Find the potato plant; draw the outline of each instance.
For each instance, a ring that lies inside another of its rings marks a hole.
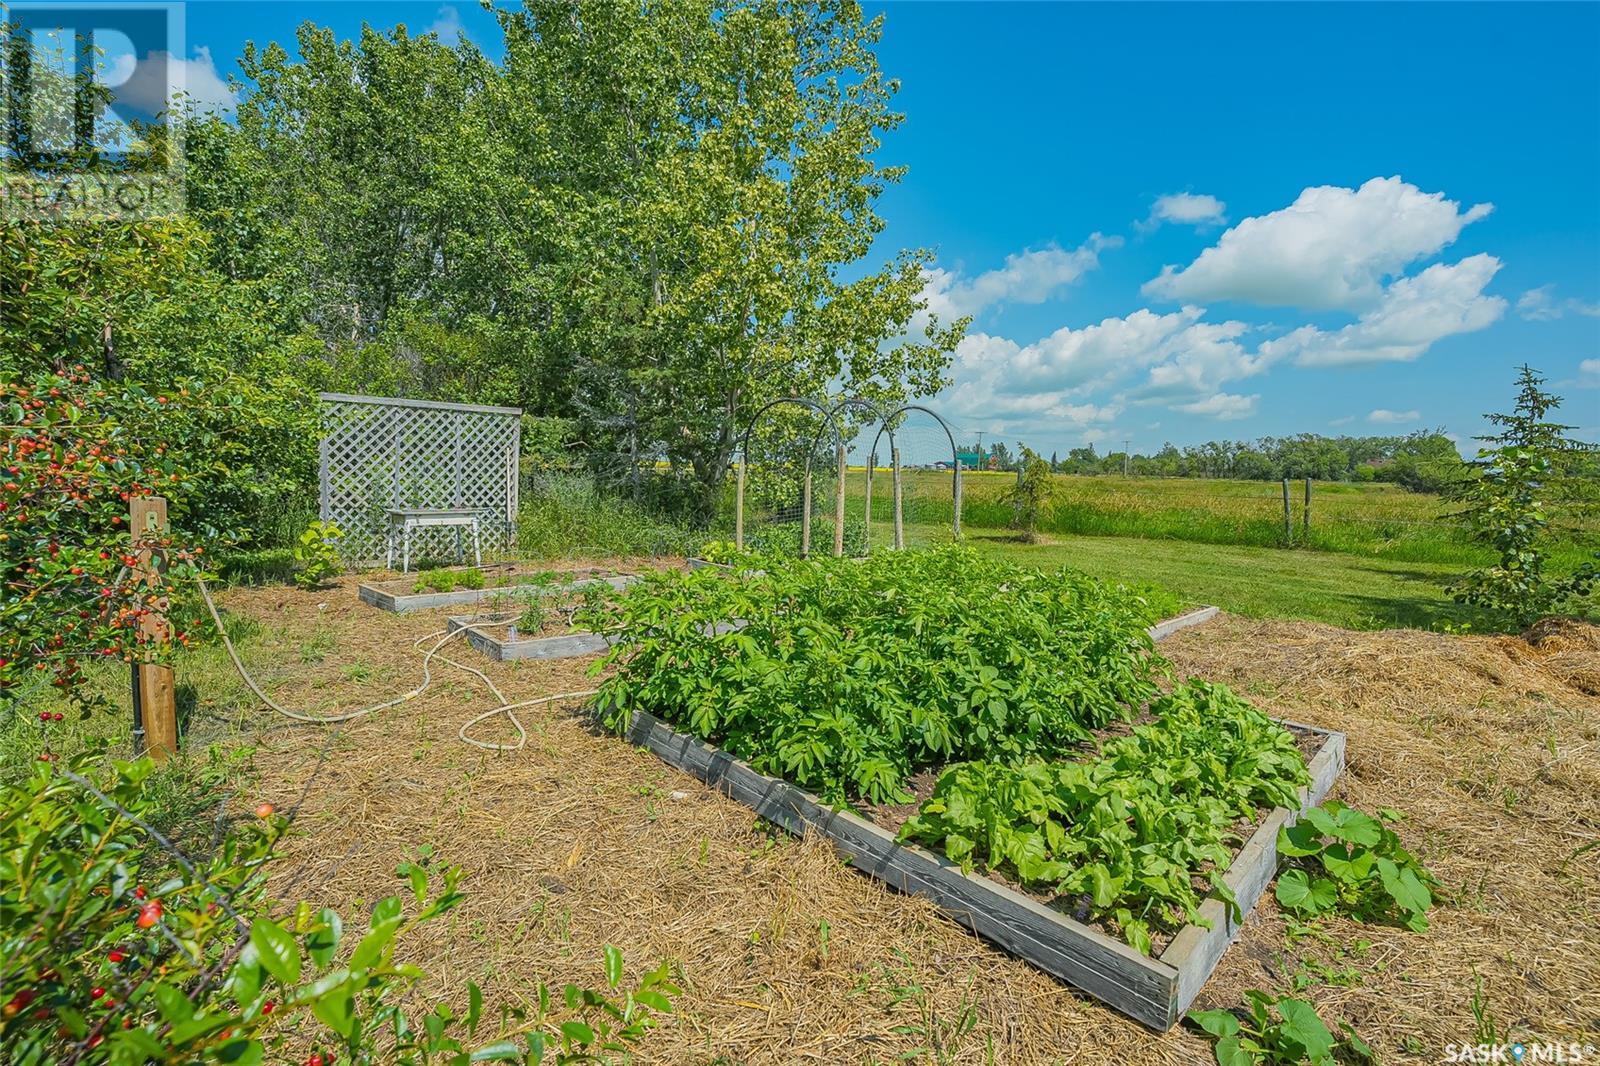
[[[1084,899],[1093,915],[1114,920],[1129,943],[1148,955],[1151,929],[1200,921],[1198,879],[1209,879],[1212,888],[1231,903],[1232,896],[1221,878],[1240,839],[1232,827],[1242,820],[1253,820],[1258,809],[1294,804],[1311,777],[1291,735],[1224,687],[1193,679],[1150,705],[1154,720],[1103,746],[1096,758],[1080,762],[968,763],[947,768],[916,815],[902,826],[900,839],[932,845],[963,865],[1005,872],[1028,889]]]
[[[1068,752],[1108,722],[1129,718],[1156,691],[1151,678],[1159,666],[1146,631],[1151,612],[1143,599],[1071,571],[1040,573],[985,557],[969,547],[953,547],[925,552],[880,552],[866,559],[767,560],[764,571],[735,574],[715,568],[647,574],[613,607],[581,613],[579,624],[611,636],[615,647],[598,668],[617,667],[596,698],[610,726],[624,728],[633,709],[647,710],[747,760],[758,770],[793,781],[833,802],[905,802],[905,780],[919,769],[978,758],[1010,763]]]

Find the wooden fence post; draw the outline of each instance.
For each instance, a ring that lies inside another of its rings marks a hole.
[[[1303,533],[1308,539],[1311,526],[1312,496],[1312,478],[1306,477],[1304,481]]]
[[[143,747],[158,763],[178,752],[175,687],[172,667],[158,663],[136,662],[134,687],[139,721],[143,734]],[[161,497],[136,497],[130,500],[129,529],[137,561],[132,573],[135,581],[157,588],[161,582],[159,557],[155,549],[138,547],[142,543],[163,539],[167,532],[167,501]],[[159,610],[145,617],[141,623],[141,633],[153,640],[166,640],[167,624],[164,613],[166,601],[163,597],[158,603]]]
[[[1285,544],[1292,542],[1292,528],[1290,494],[1290,481],[1286,476],[1282,481],[1282,497]]]
[[[801,558],[809,557],[811,535],[812,474],[808,468],[804,475],[802,499],[801,534]]]
[[[896,550],[904,550],[903,507],[903,494],[901,458],[900,450],[897,446],[892,449],[892,493],[893,515],[893,543]]]
[[[955,461],[953,480],[953,534],[955,540],[960,540],[961,534],[962,494],[961,462],[958,457]]]
[[[868,456],[864,493],[864,539],[863,544],[864,552],[870,552],[871,538],[871,525],[873,518],[872,502],[873,490],[873,480],[877,457],[875,453]]]
[[[737,469],[736,478],[735,523],[735,546],[741,552],[744,548],[744,501],[746,478],[745,459],[741,456]]]
[[[835,516],[833,553],[835,557],[842,557],[844,553],[845,497],[847,468],[847,454],[845,445],[841,443],[836,448],[837,468]]]

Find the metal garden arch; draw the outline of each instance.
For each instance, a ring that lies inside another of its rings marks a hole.
[[[744,547],[744,503],[750,439],[752,432],[762,417],[770,411],[785,404],[791,404],[813,411],[821,416],[826,425],[832,426],[836,442],[842,447],[843,436],[831,409],[813,400],[801,397],[782,397],[764,405],[753,414],[741,438],[737,472],[735,510],[735,544],[741,551]],[[805,461],[802,494],[801,535],[801,556],[809,555],[810,541],[812,481],[811,468],[811,455],[809,449]],[[821,425],[812,439],[812,451],[820,438]],[[836,541],[841,532],[836,527]]]
[[[918,412],[928,415],[936,421],[949,441],[952,456],[953,534],[956,539],[961,538],[961,515],[962,493],[961,464],[954,436],[949,426],[939,414],[926,406],[915,404],[905,404],[889,413],[883,420],[878,434],[874,439],[870,453],[875,455],[879,441],[886,430],[889,434],[891,446],[894,494],[893,504],[895,548],[904,548],[902,508],[903,509],[901,470],[899,449],[895,445],[892,425],[895,419],[909,412]]]

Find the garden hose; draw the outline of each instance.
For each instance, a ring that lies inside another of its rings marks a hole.
[[[420,685],[392,699],[333,715],[311,715],[289,709],[279,704],[264,691],[247,669],[228,635],[220,614],[203,579],[196,575],[195,581],[231,662],[252,693],[267,707],[296,722],[323,725],[344,723],[378,711],[394,707],[420,697],[432,684],[431,662],[437,656],[442,662],[478,677],[501,704],[474,717],[458,730],[458,738],[464,743],[489,751],[515,751],[524,748],[527,738],[526,731],[512,711],[526,707],[594,695],[598,690],[573,691],[516,702],[509,701],[485,672],[439,654],[445,644],[467,633],[473,627],[465,626],[453,631],[439,630],[423,635],[412,646],[419,650],[424,642],[438,637],[422,656],[423,680]],[[468,730],[479,723],[503,713],[518,734],[516,743],[507,744],[478,740],[468,736]]]

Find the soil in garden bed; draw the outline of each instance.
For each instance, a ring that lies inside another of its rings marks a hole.
[[[977,868],[974,872],[1029,897],[1075,921],[1094,927],[1114,939],[1122,939],[1121,934],[1107,921],[1092,914],[1091,899],[1087,894],[1065,896],[1025,886],[1001,871]],[[852,807],[856,813],[884,830],[896,834],[932,794],[939,777],[947,767],[941,766],[922,770],[907,780],[906,787],[913,797],[911,801],[901,804],[860,804]],[[1258,808],[1253,817],[1240,819],[1230,828],[1235,839],[1231,854],[1235,859],[1242,847],[1272,812],[1267,808]],[[1134,726],[1151,719],[1147,713],[1130,723],[1116,723],[1095,732],[1093,740],[1085,743],[1082,754],[1086,759],[1108,740],[1129,733]],[[1326,741],[1325,734],[1294,726],[1286,726],[1309,766]],[[1159,957],[1181,927],[1152,923],[1150,930],[1152,944],[1151,957]],[[1210,892],[1209,864],[1197,871],[1192,883],[1203,898]]]

